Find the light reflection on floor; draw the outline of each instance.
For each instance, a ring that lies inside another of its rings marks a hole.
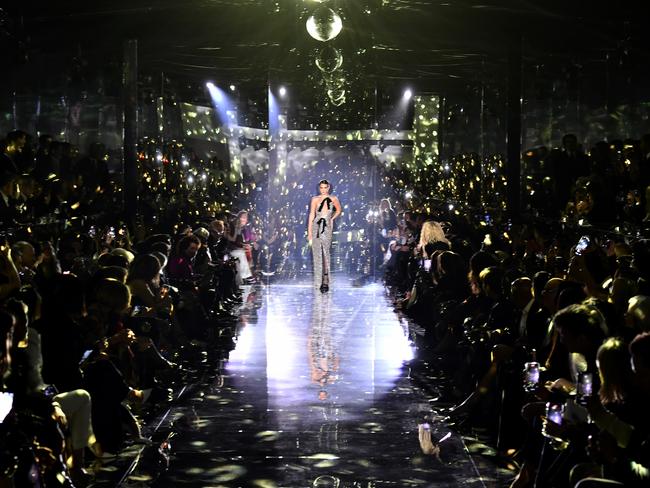
[[[175,440],[171,470],[155,485],[283,487],[332,486],[339,480],[341,486],[405,487],[416,486],[482,486],[458,436],[446,441],[442,461],[423,454],[418,441],[418,425],[429,411],[428,397],[409,379],[404,363],[413,357],[407,329],[391,310],[381,286],[374,284],[356,288],[347,285],[348,280],[339,276],[329,294],[323,294],[302,283],[272,284],[254,294],[235,347],[228,360],[224,385],[206,385],[209,392],[192,400],[191,410],[200,420]],[[450,431],[443,425],[433,425],[432,434],[440,437]],[[255,298],[261,306],[253,313]]]

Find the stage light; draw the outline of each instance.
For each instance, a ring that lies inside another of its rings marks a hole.
[[[413,94],[411,89],[406,89],[404,92],[403,97],[405,100],[409,100],[411,99]]]
[[[211,82],[207,82],[206,85],[206,87],[210,90],[214,89],[215,87],[215,85]]]
[[[281,97],[285,97],[287,93],[286,87],[282,86],[279,89],[279,94]]]
[[[235,85],[231,84],[229,87],[232,92],[234,92],[236,89]]]

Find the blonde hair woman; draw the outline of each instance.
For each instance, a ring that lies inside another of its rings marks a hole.
[[[448,248],[446,250],[451,249],[451,243],[446,237],[443,229],[440,223],[436,221],[429,220],[429,221],[424,222],[421,230],[419,242],[417,246],[417,250],[427,257],[425,247],[429,244],[435,244],[439,243]]]

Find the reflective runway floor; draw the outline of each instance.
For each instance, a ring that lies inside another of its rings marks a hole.
[[[203,384],[171,411],[167,422],[176,423],[170,468],[153,486],[252,487],[419,487],[485,487],[461,437],[440,423],[430,421],[431,437],[436,441],[451,432],[451,436],[441,444],[441,457],[423,453],[419,440],[419,424],[423,424],[431,409],[430,398],[410,377],[408,364],[413,356],[408,327],[393,311],[382,286],[374,284],[356,288],[349,285],[350,279],[337,277],[329,294],[322,294],[308,284],[288,283],[255,287],[245,302],[235,348],[222,364],[222,371],[206,376]]]

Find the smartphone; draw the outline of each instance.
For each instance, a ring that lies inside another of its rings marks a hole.
[[[94,238],[96,235],[96,228],[94,225],[90,227],[88,231],[88,235],[92,238]]]
[[[575,254],[578,255],[582,255],[588,247],[590,244],[590,238],[587,236],[582,236],[579,241],[575,248]]]
[[[426,272],[429,272],[431,269],[431,264],[432,260],[430,259],[426,259],[424,260],[423,261],[423,267]]]
[[[558,425],[562,425],[563,421],[564,413],[564,404],[548,402],[546,406],[546,418],[550,421],[555,423]]]
[[[87,360],[93,351],[92,348],[91,350],[87,350],[84,352],[80,361],[80,364]]]
[[[55,396],[59,393],[57,389],[54,385],[47,385],[43,390],[43,395],[44,393],[45,397],[50,398],[50,399]]]
[[[588,399],[592,396],[593,392],[593,374],[589,372],[579,373],[579,380],[577,386],[577,400],[579,404],[583,405],[587,403]]]
[[[534,392],[537,388],[539,383],[540,375],[540,367],[538,362],[533,361],[525,363],[524,368],[524,387],[525,391],[530,392]]]
[[[115,233],[115,228],[111,226],[107,234],[111,239],[115,239],[116,234]]]
[[[11,411],[13,407],[14,394],[9,392],[0,392],[0,423],[3,423],[7,416]]]

